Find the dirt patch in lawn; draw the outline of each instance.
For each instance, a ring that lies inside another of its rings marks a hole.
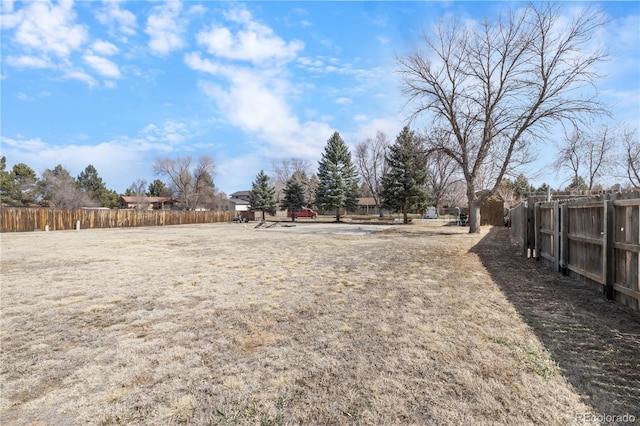
[[[572,424],[582,415],[634,413],[638,365],[636,314],[604,302],[598,307],[613,310],[620,325],[612,347],[582,347],[583,340],[560,338],[557,325],[541,318],[544,301],[528,304],[518,285],[531,274],[531,263],[519,258],[502,234],[469,235],[466,228],[414,224],[354,232],[293,232],[257,229],[243,223],[152,228],[1,234],[1,319],[0,424],[13,424],[425,424]],[[575,333],[601,320],[597,313],[567,317],[556,301],[545,308],[570,321]],[[619,373],[603,364],[625,360],[630,365]],[[535,268],[537,282],[557,276]],[[604,336],[613,329],[612,322],[595,331]]]

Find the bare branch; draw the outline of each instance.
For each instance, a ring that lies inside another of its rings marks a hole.
[[[385,133],[379,130],[374,138],[367,137],[356,146],[355,154],[356,162],[360,175],[373,197],[377,207],[381,204],[380,194],[382,190],[382,178],[386,171],[387,164],[385,160],[385,155],[390,143]]]
[[[457,19],[437,25],[433,36],[424,35],[425,52],[417,51],[397,60],[410,120],[426,114],[431,120],[433,128],[441,129],[448,136],[430,145],[430,149],[445,153],[459,164],[467,185],[467,194],[472,212],[470,219],[471,232],[479,231],[479,206],[483,199],[496,191],[503,177],[516,171],[517,167],[527,162],[533,143],[543,137],[554,124],[567,122],[578,124],[586,121],[587,117],[605,112],[605,108],[596,99],[594,66],[606,58],[605,52],[589,50],[590,37],[596,29],[605,23],[605,15],[595,8],[587,7],[567,25],[557,6],[540,6],[531,4],[524,8],[499,17],[495,23],[487,20],[476,26],[463,25]],[[486,175],[488,170],[493,182],[484,182],[488,190],[478,194],[479,175]]]

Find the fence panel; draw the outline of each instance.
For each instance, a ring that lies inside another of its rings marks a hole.
[[[573,205],[569,205],[567,211],[569,216],[568,221],[568,258],[567,268],[576,273],[604,285],[605,281],[604,273],[605,253],[605,243],[606,225],[604,221],[605,211],[604,202],[589,202]]]
[[[634,200],[622,200],[613,202],[613,208],[615,217],[613,243],[613,250],[614,256],[613,260],[614,276],[613,289],[617,292],[616,299],[625,304],[640,311],[640,199]]]
[[[0,210],[0,232],[28,232],[38,230],[68,230],[75,229],[79,221],[80,229],[97,228],[111,228],[145,226],[157,226],[187,224],[225,222],[232,220],[229,212],[215,211],[170,211],[166,210],[152,211],[93,209],[63,210],[40,208],[15,208],[5,207]]]
[[[614,201],[607,201],[605,195],[595,202],[594,197],[583,199],[573,198],[555,202],[536,202],[530,199],[527,204],[522,204],[511,212],[511,236],[521,247],[525,256],[531,247],[536,247],[536,258],[543,258],[552,261],[556,271],[560,269],[566,273],[570,272],[601,285],[605,295],[640,311],[640,202],[640,193],[636,192],[611,196]],[[535,226],[531,229],[532,216]],[[524,231],[529,226],[529,232]]]
[[[542,257],[554,263],[554,271],[559,271],[559,215],[558,202],[545,202],[537,204],[540,210],[539,217],[539,221],[536,225],[538,241],[536,243],[537,252],[535,257]]]
[[[527,258],[528,252],[528,237],[527,218],[528,210],[525,204],[522,203],[510,210],[509,215],[511,226],[510,232],[512,239],[518,243],[522,250],[523,256]]]

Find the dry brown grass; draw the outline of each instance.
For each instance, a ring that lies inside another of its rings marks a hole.
[[[2,352],[0,424],[201,424],[573,424],[581,413],[600,414],[609,407],[619,410],[608,414],[638,413],[630,390],[628,400],[580,383],[595,381],[586,369],[569,370],[564,353],[546,339],[540,317],[526,314],[517,289],[508,289],[507,271],[500,276],[484,252],[494,250],[494,256],[514,256],[507,246],[480,240],[487,235],[469,235],[466,228],[435,226],[396,226],[372,234],[312,232],[313,227],[298,223],[295,230],[276,227],[266,230],[236,223],[155,228],[70,231],[1,235],[1,338]],[[637,376],[614,378],[608,381],[634,386]],[[630,342],[637,341],[638,328],[623,329]],[[631,365],[638,365],[638,354],[623,353]],[[512,280],[527,280],[517,269],[510,270]],[[618,309],[617,314],[635,318],[633,313]],[[579,347],[573,356],[581,359]],[[606,354],[615,363],[615,353]]]

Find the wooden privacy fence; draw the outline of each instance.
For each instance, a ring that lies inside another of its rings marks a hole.
[[[523,203],[511,211],[511,236],[521,246],[524,255],[550,261],[555,271],[579,276],[601,285],[606,298],[617,300],[635,309],[640,311],[640,198],[611,200],[575,200]]]
[[[93,228],[110,228],[172,225],[223,222],[231,220],[228,212],[216,211],[182,211],[160,210],[145,211],[118,209],[90,209],[62,210],[42,208],[15,208],[3,207],[0,212],[0,232],[27,232],[37,230],[67,230],[76,229],[79,224],[80,229]]]

